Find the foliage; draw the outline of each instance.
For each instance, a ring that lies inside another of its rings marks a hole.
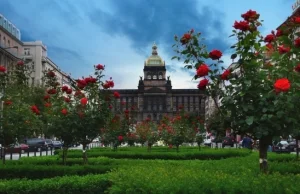
[[[68,176],[52,178],[53,179],[34,180],[18,179],[1,181],[0,188],[0,194],[17,194],[38,193],[49,193],[49,191],[53,192],[57,194],[70,194],[93,193],[102,193],[109,188],[111,184],[105,175],[87,175],[85,176]]]
[[[2,100],[4,101],[2,105],[3,107],[3,117],[1,122],[2,126],[1,131],[1,142],[4,137],[3,145],[7,145],[13,143],[17,141],[23,142],[24,138],[32,136],[41,134],[41,130],[42,124],[39,119],[40,115],[40,111],[36,105],[30,103],[34,103],[27,98],[28,94],[31,90],[28,82],[30,75],[31,71],[29,66],[22,61],[20,61],[16,64],[11,64],[10,68],[7,72],[3,66],[1,66],[0,79],[0,89],[3,96]]]
[[[220,60],[222,53],[218,50],[206,51],[205,46],[201,42],[200,33],[195,34],[193,30],[189,31],[179,41],[177,37],[174,38],[178,43],[174,45],[177,52],[180,56],[174,56],[178,59],[183,58],[187,68],[196,68],[195,79],[202,78],[199,83],[198,88],[204,91],[215,100],[217,96],[222,97],[220,108],[215,101],[219,114],[223,116],[223,120],[227,118],[229,112],[231,128],[241,134],[250,133],[256,138],[260,139],[260,158],[263,162],[263,167],[266,171],[267,157],[267,148],[271,143],[273,136],[284,135],[292,132],[294,128],[299,128],[299,122],[298,113],[295,114],[295,108],[298,104],[296,99],[299,99],[300,65],[298,69],[300,38],[297,43],[297,35],[296,30],[299,26],[299,19],[292,18],[289,24],[278,30],[264,37],[260,33],[258,29],[263,23],[257,19],[261,16],[255,11],[250,10],[241,16],[245,21],[235,22],[231,37],[235,37],[238,41],[231,47],[235,50],[231,57],[234,61],[237,57],[238,61],[230,65],[227,69],[222,65],[223,61]],[[212,65],[205,65],[209,58],[213,60]],[[267,43],[265,46],[263,42]]]

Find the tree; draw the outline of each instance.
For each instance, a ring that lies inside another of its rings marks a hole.
[[[137,124],[136,129],[136,134],[138,137],[138,142],[142,144],[142,145],[146,143],[147,141],[147,150],[150,152],[153,145],[153,144],[157,142],[159,137],[158,135],[156,123],[150,120],[151,119],[147,119],[141,122],[142,123]]]
[[[292,128],[299,127],[298,116],[294,114],[294,107],[293,99],[299,99],[299,88],[300,78],[298,70],[300,38],[296,39],[296,35],[295,31],[299,26],[300,18],[292,19],[290,24],[264,37],[259,33],[258,28],[262,25],[262,21],[258,20],[260,15],[255,11],[250,10],[242,15],[243,21],[235,22],[232,37],[237,37],[237,42],[232,47],[235,51],[230,58],[234,59],[238,58],[237,62],[229,68],[224,68],[220,59],[222,56],[222,52],[215,49],[210,52],[205,51],[205,45],[199,43],[200,39],[200,33],[194,34],[194,30],[189,31],[179,40],[175,37],[176,41],[181,43],[182,47],[178,44],[175,45],[175,50],[185,59],[186,67],[190,69],[195,68],[196,72],[195,79],[202,78],[199,83],[198,88],[201,90],[206,90],[206,93],[214,99],[220,95],[223,97],[221,106],[215,103],[220,114],[225,120],[226,116],[225,112],[230,112],[231,128],[240,133],[248,133],[259,139],[259,151],[260,167],[262,172],[267,172],[267,149],[271,142],[273,136],[289,133]],[[210,65],[206,65],[209,58],[214,62]],[[222,84],[224,89],[220,89],[220,84]],[[265,46],[263,42],[267,43]]]
[[[7,72],[5,67],[0,66],[0,89],[3,96],[4,103],[2,103],[1,122],[1,142],[4,147],[10,144],[24,140],[25,138],[34,134],[39,134],[39,130],[41,126],[41,123],[39,119],[40,115],[40,111],[36,105],[32,105],[26,98],[26,97],[30,91],[30,87],[28,83],[30,72],[30,68],[22,61],[20,61],[15,64],[11,64],[9,71]],[[2,162],[5,163],[5,156]]]
[[[105,82],[101,81],[103,75],[104,65],[99,64],[93,68],[95,68],[95,77],[90,76],[85,78],[76,80],[75,84],[70,77],[70,83],[72,83],[72,88],[65,86],[60,86],[57,84],[55,72],[49,70],[46,74],[47,85],[48,87],[47,94],[44,98],[49,109],[48,111],[49,121],[49,127],[53,134],[64,141],[64,152],[63,156],[66,157],[68,146],[75,142],[80,142],[83,146],[83,161],[85,165],[87,162],[86,146],[100,134],[100,129],[106,126],[108,118],[110,118],[111,112],[109,108],[109,103],[106,99],[111,97],[111,93],[104,91],[114,86],[114,83],[111,79]],[[73,91],[75,88],[75,94]]]

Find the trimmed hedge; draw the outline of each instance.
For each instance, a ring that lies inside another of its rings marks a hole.
[[[176,164],[176,161],[145,161],[141,164],[129,165],[125,168],[120,168],[108,174],[109,178],[113,184],[109,191],[110,194],[127,193],[172,193],[176,194],[185,193],[217,193],[248,194],[253,193],[257,194],[292,193],[299,193],[300,187],[299,183],[300,179],[300,175],[283,175],[276,172],[268,175],[263,175],[259,173],[258,164],[251,158],[246,159],[248,160],[234,162],[232,159],[228,159],[221,161],[201,161],[201,165],[197,165],[196,161],[178,161]],[[245,163],[249,161],[253,162],[251,164]],[[203,166],[202,162],[207,164]]]
[[[119,159],[123,158],[134,159],[152,159],[175,160],[189,160],[193,159],[204,160],[216,160],[228,158],[233,157],[241,157],[248,156],[251,152],[245,149],[205,149],[200,151],[184,152],[178,152],[180,153],[172,152],[146,152],[124,151],[119,151],[115,152],[111,151],[88,151],[87,156],[90,158],[102,156],[106,157]],[[82,154],[80,150],[75,150],[68,153],[68,158],[81,158]],[[62,157],[62,152],[58,152],[59,156]]]
[[[84,193],[89,194],[97,193],[98,194],[102,193],[110,187],[111,183],[105,175],[88,175],[86,176],[72,176],[58,177],[50,179],[36,180],[19,179],[11,180],[0,181],[0,194],[29,194],[27,193],[34,194],[48,193],[63,194],[80,194]]]
[[[63,162],[61,158],[58,158],[58,156],[50,156],[46,157],[26,157],[22,158],[19,160],[10,160],[6,161],[6,164],[9,165],[22,165],[20,164],[33,165],[63,165]],[[107,165],[114,165],[115,161],[112,160],[106,157],[99,157],[95,158],[89,158],[88,160],[88,164],[91,165],[102,165],[106,166]],[[66,162],[67,167],[68,166],[77,165],[82,165],[83,163],[83,159],[81,158],[68,158]]]
[[[89,174],[101,174],[105,173],[109,171],[114,167],[110,166],[104,166],[96,165],[98,166],[89,165],[81,166],[77,165],[73,166],[63,166],[53,165],[49,166],[39,165],[4,165],[0,166],[0,175],[1,173],[0,179],[8,179],[21,178],[36,179],[51,178],[59,176],[73,175],[77,175],[81,176]]]

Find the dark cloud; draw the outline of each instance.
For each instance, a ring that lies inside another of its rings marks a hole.
[[[166,68],[167,72],[176,72],[176,69],[171,65],[166,65]]]
[[[150,1],[146,0],[142,0],[138,1],[134,0],[122,1],[112,0],[111,3],[115,14],[109,14],[99,9],[92,11],[89,15],[90,20],[100,27],[104,31],[112,35],[125,35],[130,38],[133,43],[133,48],[138,49],[145,48],[154,41],[156,41],[158,45],[167,45],[165,49],[170,56],[174,55],[173,50],[171,47],[174,43],[173,38],[175,34],[180,35],[193,28],[197,31],[201,31],[204,37],[210,37],[206,42],[209,49],[217,48],[224,51],[229,47],[222,37],[229,37],[224,31],[224,27],[221,19],[225,15],[210,7],[202,6],[198,11],[196,4],[200,1],[192,0],[185,0],[187,1],[177,0],[168,1],[154,0]],[[211,36],[213,33],[214,37]]]

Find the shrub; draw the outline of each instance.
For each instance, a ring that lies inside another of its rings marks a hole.
[[[81,176],[89,174],[101,174],[105,173],[109,171],[113,168],[112,166],[90,165],[81,166],[77,165],[71,166],[63,166],[53,165],[49,166],[43,165],[37,165],[27,164],[25,165],[8,165],[0,166],[0,175],[1,173],[0,179],[8,179],[21,178],[36,179],[51,178],[59,176],[72,175],[77,175]]]
[[[107,178],[105,175],[89,175],[85,176],[70,176],[58,177],[50,179],[36,180],[18,179],[1,181],[0,188],[0,194],[26,194],[30,193],[33,194],[44,193],[67,194],[71,194],[94,193],[104,193],[107,188],[111,186],[111,182]]]

